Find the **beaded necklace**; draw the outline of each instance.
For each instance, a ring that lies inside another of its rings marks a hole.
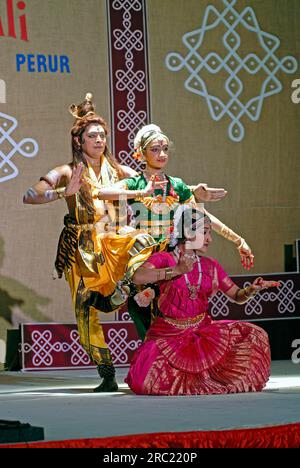
[[[190,282],[188,278],[188,274],[186,273],[183,275],[185,279],[186,284],[189,291],[189,297],[192,301],[193,300],[197,299],[198,295],[198,291],[200,290],[202,279],[202,273],[201,258],[194,254],[194,255],[190,256],[190,258],[194,258],[197,263],[198,273],[198,277],[197,284],[193,285]],[[175,257],[178,262],[179,258],[179,254],[180,255],[178,247],[176,247],[174,251]]]

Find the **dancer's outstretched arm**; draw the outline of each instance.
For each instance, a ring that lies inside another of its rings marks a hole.
[[[218,201],[222,199],[226,196],[228,192],[224,189],[222,188],[214,188],[208,187],[208,185],[204,183],[199,183],[198,185],[194,186],[189,186],[189,187],[193,194],[196,202],[203,202]]]
[[[233,242],[236,246],[238,250],[241,257],[241,262],[244,268],[248,270],[254,266],[254,256],[250,247],[242,237],[227,226],[221,221],[213,215],[205,210],[206,213],[209,217],[211,221],[213,230],[225,238]]]
[[[83,165],[79,165],[72,170],[71,166],[68,164],[57,167],[48,172],[44,177],[41,177],[40,181],[33,186],[28,188],[23,197],[23,204],[42,204],[47,203],[70,196],[77,192],[80,188],[83,182]]]
[[[244,288],[239,288],[236,284],[229,289],[229,290],[224,293],[229,297],[235,302],[239,304],[246,303],[249,299],[257,294],[262,290],[274,287],[280,287],[282,283],[274,281],[267,281],[262,278],[263,277],[259,277],[254,280],[252,284]]]
[[[125,197],[129,199],[134,199],[140,197],[145,197],[153,193],[156,187],[160,188],[163,182],[157,182],[154,180],[156,176],[152,176],[145,189],[135,190],[128,190],[125,182],[123,181],[118,182],[109,187],[101,188],[98,193],[98,198],[102,200],[117,200],[121,197]]]

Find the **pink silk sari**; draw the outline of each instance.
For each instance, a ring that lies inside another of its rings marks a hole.
[[[226,293],[234,284],[216,260],[201,256],[202,278],[201,287],[195,300],[191,300],[184,276],[161,284],[159,306],[163,316],[156,319],[151,326],[144,342],[134,355],[126,381],[135,394],[168,395],[220,394],[241,392],[260,391],[265,386],[270,374],[270,350],[268,336],[264,330],[250,323],[226,320],[214,322],[208,314],[208,298],[218,289]],[[175,265],[175,260],[171,254],[163,252],[152,255],[147,261],[157,268],[162,268]],[[199,275],[196,263],[193,270],[187,275],[191,285],[197,284]]]

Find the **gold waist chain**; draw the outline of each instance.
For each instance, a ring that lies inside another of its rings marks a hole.
[[[178,328],[183,329],[187,328],[191,326],[195,326],[199,324],[205,317],[207,313],[203,313],[199,315],[197,315],[197,316],[185,319],[173,319],[164,315],[163,314],[163,319],[168,323]]]

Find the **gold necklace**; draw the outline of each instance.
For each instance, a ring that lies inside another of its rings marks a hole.
[[[197,257],[196,262],[197,262],[198,272],[198,277],[197,284],[191,284],[188,278],[188,276],[185,272],[184,276],[187,287],[189,291],[189,297],[192,301],[193,300],[197,299],[198,295],[198,291],[200,290],[202,278],[202,273],[201,262],[199,257]]]

